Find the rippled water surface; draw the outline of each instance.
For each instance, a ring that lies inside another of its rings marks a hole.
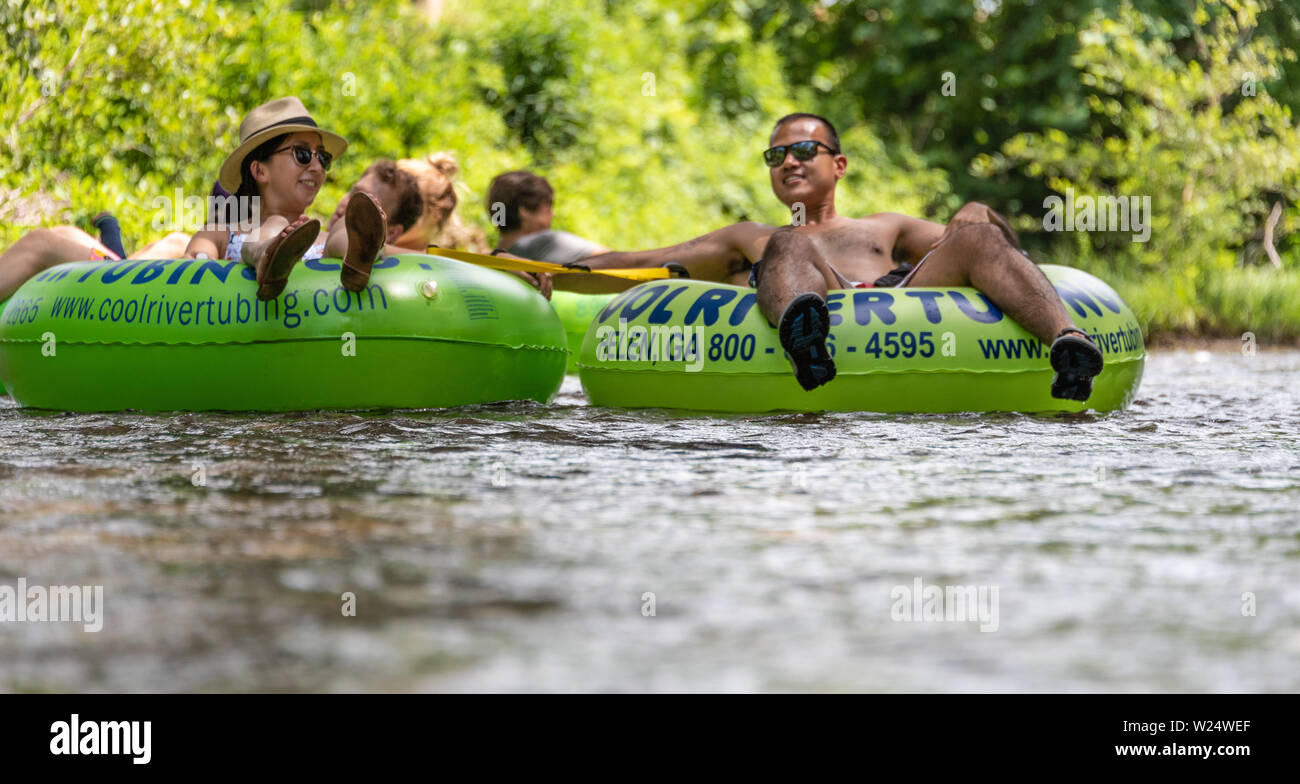
[[[553,405],[515,404],[423,412],[251,415],[79,415],[0,409],[0,584],[103,584],[104,629],[95,634],[69,623],[0,623],[0,690],[176,691],[205,690],[473,690],[1300,691],[1300,352],[1216,353],[1177,351],[1153,354],[1136,405],[1119,415],[1078,417],[817,415],[717,416],[589,408],[574,377]],[[978,622],[897,622],[897,587],[998,586],[997,630],[982,633]],[[342,615],[342,593],[355,593],[356,617]]]

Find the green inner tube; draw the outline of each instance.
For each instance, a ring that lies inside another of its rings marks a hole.
[[[1046,264],[1041,268],[1052,282],[1076,324],[1093,336],[1104,355],[1105,367],[1095,380],[1091,397],[1084,403],[1052,398],[1048,348],[1005,315],[982,294],[970,288],[855,289],[829,292],[827,302],[831,317],[830,346],[838,371],[835,380],[808,393],[799,386],[772,327],[758,311],[754,289],[690,280],[645,283],[621,293],[597,314],[585,337],[578,364],[582,385],[591,404],[624,407],[657,407],[728,412],[813,411],[942,412],[1119,410],[1130,404],[1139,386],[1146,357],[1142,331],[1131,311],[1110,286],[1083,271]]]
[[[577,361],[581,351],[583,341],[590,325],[604,307],[618,295],[614,294],[580,294],[564,291],[553,291],[551,304],[564,326],[569,355],[565,373],[577,374]]]
[[[339,261],[329,259],[299,263],[279,298],[259,303],[252,268],[236,262],[181,260],[68,263],[49,269],[25,283],[0,311],[0,379],[20,405],[72,411],[161,410],[305,410],[343,408],[430,408],[509,400],[550,401],[562,382],[567,354],[564,327],[538,292],[511,275],[425,254],[381,258],[364,292],[348,292],[339,285]]]
[[[0,300],[0,314],[3,314],[4,309],[7,305],[8,299]],[[7,389],[0,383],[0,396],[6,396],[9,394]],[[0,316],[0,322],[2,322],[2,316]]]

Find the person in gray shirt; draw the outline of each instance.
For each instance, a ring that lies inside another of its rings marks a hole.
[[[526,259],[561,264],[574,263],[595,254],[608,252],[607,248],[571,233],[552,229],[554,191],[546,179],[527,171],[511,171],[499,175],[493,179],[489,189],[487,204],[490,220],[501,231],[496,250]]]

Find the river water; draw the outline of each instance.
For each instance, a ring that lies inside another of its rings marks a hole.
[[[0,401],[0,585],[103,585],[102,631],[72,623],[0,622],[0,691],[438,690],[607,691],[1298,691],[1300,680],[1300,352],[1154,352],[1134,407],[1108,416],[910,415],[859,414],[727,416],[590,408],[572,376],[553,405],[511,404],[423,412],[248,415],[79,415],[24,411]],[[961,595],[983,598],[962,621]]]

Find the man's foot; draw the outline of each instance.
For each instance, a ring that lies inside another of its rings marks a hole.
[[[358,292],[364,290],[368,282],[373,265],[384,247],[387,234],[386,214],[375,198],[367,192],[359,191],[350,196],[344,218],[347,235],[347,247],[340,274],[341,284],[347,291]]]
[[[276,298],[285,288],[291,270],[315,241],[320,229],[320,221],[302,216],[271,239],[262,243],[246,243],[241,251],[245,259],[255,260],[254,266],[257,272],[258,299],[264,301]]]
[[[1104,363],[1101,352],[1086,333],[1079,329],[1071,327],[1062,330],[1051,344],[1050,355],[1051,366],[1056,372],[1052,381],[1051,394],[1054,398],[1086,401],[1091,395],[1093,378],[1101,372]]]
[[[827,348],[826,339],[829,333],[829,313],[824,300],[816,294],[806,293],[795,298],[785,309],[778,328],[781,345],[795,370],[796,379],[805,390],[811,390],[830,381],[835,377],[836,369]]]

